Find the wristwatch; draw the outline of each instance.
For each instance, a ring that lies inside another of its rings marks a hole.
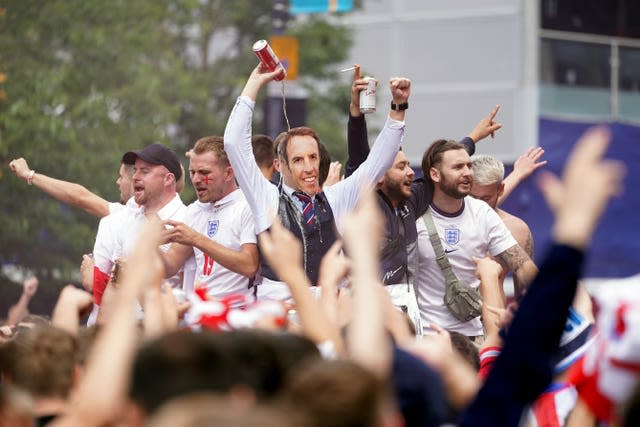
[[[406,102],[398,104],[393,103],[393,101],[391,101],[391,109],[395,111],[402,111],[408,109],[409,104]]]

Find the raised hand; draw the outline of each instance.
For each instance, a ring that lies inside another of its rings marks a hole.
[[[282,71],[279,64],[275,71],[270,71],[260,62],[254,69],[250,75],[240,96],[246,96],[255,101],[262,86],[275,79]]]
[[[500,105],[496,105],[492,111],[485,117],[480,120],[474,129],[470,134],[469,137],[476,143],[490,135],[493,139],[495,136],[495,131],[496,131],[502,128],[502,124],[495,122],[495,118],[500,108]]]
[[[514,163],[513,172],[517,174],[521,179],[525,179],[538,169],[546,165],[548,161],[539,161],[544,153],[544,149],[540,147],[533,148],[529,147],[525,153],[518,157]]]
[[[28,165],[27,161],[23,158],[19,158],[11,161],[9,164],[10,169],[14,172],[17,177],[24,180],[27,180],[28,175],[31,170]]]
[[[275,217],[270,231],[261,233],[258,237],[260,248],[267,261],[277,274],[280,277],[287,281],[286,277],[294,271],[302,269],[302,247],[300,241],[288,230],[282,225],[278,217]]]
[[[23,284],[23,295],[30,299],[34,296],[37,291],[39,282],[38,279],[34,276],[32,276],[24,281]]]
[[[329,171],[327,177],[323,183],[323,187],[331,186],[341,180],[341,176],[340,174],[342,165],[339,161],[335,161],[330,163]]]
[[[408,78],[398,77],[394,77],[389,80],[389,85],[394,104],[400,104],[408,101],[410,93],[411,82]]]

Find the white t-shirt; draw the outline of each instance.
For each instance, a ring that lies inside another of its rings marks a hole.
[[[109,202],[109,214],[100,220],[98,229],[93,249],[94,265],[104,273],[110,276],[113,265],[113,262],[116,258],[116,233],[120,226],[126,219],[128,214],[126,210],[130,209],[135,211],[140,209],[132,196],[125,205],[119,203]]]
[[[112,262],[119,258],[126,258],[132,251],[137,241],[138,236],[147,220],[145,214],[144,207],[136,209],[124,209],[114,215],[113,240]],[[157,213],[158,217],[163,220],[171,219],[177,221],[184,222],[186,217],[187,208],[183,203],[178,194],[176,193],[174,198],[161,209]],[[182,280],[178,274],[166,280],[175,288],[191,289],[193,285],[195,270],[195,257],[191,257],[184,263]],[[165,244],[160,246],[161,251],[167,252],[171,244]]]
[[[254,230],[254,223],[250,208],[241,190],[237,189],[215,203],[203,203],[196,201],[188,206],[186,215],[185,224],[216,242],[230,249],[238,251],[243,244],[256,244],[257,240]],[[231,271],[219,264],[213,259],[207,256],[199,249],[193,247],[196,263],[196,274],[195,281],[196,285],[204,285],[207,289],[208,294],[215,297],[222,297],[235,293],[248,294],[250,291],[248,287],[250,279],[240,274]]]
[[[454,216],[449,216],[430,207],[428,212],[432,214],[435,225],[448,259],[457,278],[477,289],[481,281],[475,277],[476,266],[471,257],[483,257],[489,252],[493,257],[518,244],[497,214],[485,202],[466,196],[462,211]],[[467,322],[458,321],[444,304],[445,280],[442,271],[436,261],[435,254],[422,218],[416,222],[418,233],[418,267],[415,279],[415,288],[422,324],[435,323],[448,330],[456,331],[468,336],[483,335],[483,327],[479,317]]]

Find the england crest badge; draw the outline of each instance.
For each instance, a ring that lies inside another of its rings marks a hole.
[[[445,228],[444,233],[444,239],[448,245],[454,245],[458,243],[460,239],[460,231],[459,229],[454,227],[455,228]]]
[[[220,220],[217,219],[213,220],[209,220],[208,222],[207,231],[207,235],[211,238],[213,238],[216,234],[218,230],[219,225],[219,221]]]

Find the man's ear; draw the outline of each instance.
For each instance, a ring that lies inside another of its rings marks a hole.
[[[433,167],[431,167],[429,171],[429,175],[432,181],[436,182],[440,182],[440,172],[437,168]]]
[[[275,158],[273,162],[273,166],[275,170],[275,171],[280,172],[280,160],[277,158]]]
[[[497,195],[499,199],[503,194],[504,192],[505,185],[504,183],[501,183],[498,188]]]
[[[234,172],[231,166],[227,166],[225,169],[224,176],[225,181],[228,181],[235,180]]]

